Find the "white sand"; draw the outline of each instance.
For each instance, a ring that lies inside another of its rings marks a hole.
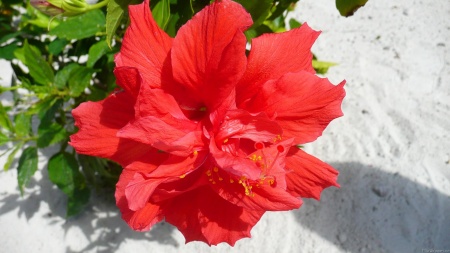
[[[253,238],[240,240],[233,249],[225,244],[209,248],[201,243],[184,244],[183,236],[169,224],[159,224],[147,233],[132,232],[121,220],[115,206],[106,201],[96,201],[83,215],[68,221],[64,219],[65,197],[47,181],[45,169],[41,170],[45,177],[33,181],[24,198],[19,197],[15,171],[0,172],[0,252],[254,252],[280,253],[285,252],[430,252],[435,249],[450,252],[450,11],[450,1],[386,0],[371,0],[351,18],[339,17],[332,0],[301,0],[295,15],[302,21],[307,21],[311,27],[324,31],[313,49],[320,59],[341,63],[326,75],[335,83],[345,78],[347,94],[343,107],[345,116],[333,122],[320,139],[306,147],[308,151],[339,169],[341,189],[332,188],[325,191],[320,202],[308,199],[300,210],[289,212],[267,213],[252,231]],[[7,75],[2,62],[0,69],[2,76]],[[47,159],[43,156],[40,162],[43,169]],[[5,162],[1,157],[0,166]]]

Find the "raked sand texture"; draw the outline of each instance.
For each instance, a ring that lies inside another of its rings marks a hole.
[[[306,199],[301,209],[289,212],[267,213],[252,231],[253,238],[240,240],[233,249],[224,243],[210,248],[204,244],[196,242],[185,245],[181,233],[168,224],[158,224],[149,233],[132,232],[123,221],[113,203],[112,194],[106,197],[97,196],[83,215],[66,221],[64,217],[65,200],[63,195],[49,183],[45,168],[47,159],[44,153],[40,159],[41,169],[23,197],[19,196],[15,171],[0,172],[0,252],[173,252],[240,252],[260,253],[307,252],[408,252],[450,252],[450,1],[386,0],[371,0],[351,18],[340,17],[331,0],[301,0],[294,15],[301,21],[307,21],[312,28],[323,31],[312,50],[321,60],[337,62],[327,75],[334,84],[345,78],[347,95],[343,104],[345,116],[334,121],[317,141],[306,146],[307,151],[332,165],[340,171],[339,181],[341,189],[331,188],[324,191],[321,202]],[[8,73],[3,62],[0,66],[1,77],[6,77]],[[6,158],[1,158],[0,165],[4,164]]]

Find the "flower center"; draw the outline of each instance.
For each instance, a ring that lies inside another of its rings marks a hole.
[[[285,152],[285,146],[278,144],[273,144],[267,148],[263,142],[258,142],[253,145],[256,151],[251,154],[247,158],[254,162],[257,167],[261,169],[261,173],[259,179],[253,180],[243,176],[235,175],[223,170],[220,170],[219,167],[215,166],[205,172],[209,182],[214,185],[220,182],[231,183],[231,184],[236,182],[244,188],[244,192],[246,196],[254,197],[253,191],[254,187],[259,188],[266,183],[272,187],[277,187],[277,182],[276,175],[278,171],[285,168],[280,168],[281,163],[280,159],[285,156],[281,155]],[[228,142],[226,138],[224,142]]]

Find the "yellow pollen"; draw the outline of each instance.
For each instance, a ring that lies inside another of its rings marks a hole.
[[[254,195],[251,190],[252,188],[251,184],[250,186],[249,184],[246,177],[242,176],[239,181],[239,185],[240,183],[244,188],[244,192],[246,196],[250,196],[253,197]]]
[[[186,174],[182,174],[184,175],[182,175],[178,177],[182,179],[186,177]]]
[[[230,183],[234,183],[234,180],[232,179],[230,179]]]
[[[215,168],[214,166],[213,171],[217,173],[219,169],[216,167]]]
[[[198,153],[197,149],[196,151],[195,149],[193,152],[194,155],[197,155]]]
[[[206,174],[208,177],[211,176],[212,172],[211,174],[211,170],[207,170],[206,173]]]
[[[223,142],[224,144],[228,142],[229,139],[227,137]]]
[[[273,141],[274,142],[276,142],[282,140],[282,139],[281,135],[277,135],[276,139],[275,137]]]

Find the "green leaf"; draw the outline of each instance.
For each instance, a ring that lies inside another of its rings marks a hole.
[[[6,135],[1,132],[0,133],[0,145],[2,145],[10,141],[10,138]]]
[[[24,54],[24,49],[23,47],[21,48],[17,48],[14,52],[14,56],[23,63],[26,64],[26,60]],[[37,53],[41,53],[39,51],[39,49]],[[13,64],[12,66],[14,66]]]
[[[23,147],[24,143],[25,142],[19,142],[21,143],[17,144],[8,156],[3,168],[5,172],[6,171],[10,168],[12,163],[13,163],[16,153]]]
[[[35,147],[27,147],[23,152],[20,158],[19,159],[18,170],[18,174],[17,176],[19,188],[22,195],[23,195],[24,188],[34,174],[37,170],[38,166],[38,161],[37,148]]]
[[[103,31],[105,27],[105,17],[102,11],[98,10],[93,10],[85,13],[81,15],[69,18],[50,31],[50,35],[55,35],[61,38],[64,38],[69,40],[74,39],[80,39],[87,38],[93,36],[99,32]]]
[[[330,62],[320,61],[313,59],[312,64],[313,68],[315,69],[318,74],[326,74],[328,71],[330,67],[337,65],[337,63]]]
[[[236,2],[240,3],[251,15],[254,22],[255,23],[251,26],[254,28],[262,24],[269,14],[271,9],[273,5],[273,0],[261,0],[257,1],[241,0],[236,0]]]
[[[43,148],[61,141],[67,138],[68,134],[64,127],[64,126],[52,121],[54,121],[56,117],[56,112],[61,108],[63,104],[63,100],[57,100],[50,108],[45,111],[41,118],[41,121],[38,128],[38,134],[37,145],[39,148]]]
[[[0,100],[0,126],[6,130],[11,131],[14,129],[11,121],[7,113],[7,111],[3,106]]]
[[[74,194],[76,188],[85,188],[84,178],[79,170],[79,166],[77,161],[73,155],[66,152],[60,152],[51,157],[48,163],[49,178],[53,183],[57,185],[59,189],[65,193],[66,195],[71,196]]]
[[[71,154],[65,152],[61,152],[50,158],[48,165],[49,179],[62,191],[68,196],[67,216],[70,217],[80,212],[84,206],[88,203],[90,192],[86,185],[86,183],[83,174],[80,172],[78,163],[75,157]]]
[[[161,29],[165,29],[169,21],[170,17],[170,0],[161,0],[159,1],[155,1],[156,3],[152,8],[152,14],[155,20]],[[152,1],[151,4],[152,6]]]
[[[368,0],[336,0],[336,6],[339,11],[341,15],[346,17],[351,16],[361,7],[365,5]]]
[[[21,0],[2,0],[4,4],[10,5],[23,3],[23,1]]]
[[[60,70],[56,73],[54,83],[55,85],[58,89],[62,90],[65,88],[68,81],[72,72],[76,69],[80,68],[81,67],[79,64],[75,63],[70,63],[70,64],[64,67],[64,68]]]
[[[103,40],[96,43],[89,48],[88,59],[87,63],[86,64],[87,67],[92,68],[97,61],[104,55],[109,51],[111,51],[106,41]]]
[[[106,23],[106,41],[109,47],[111,47],[111,41],[116,31],[120,24],[125,12],[127,11],[127,8],[131,1],[132,0],[110,0],[107,6]]]
[[[16,32],[12,32],[7,34],[2,37],[1,36],[0,43],[1,44],[3,44],[7,42],[11,39],[18,37],[24,34],[26,34],[22,31],[18,31]]]
[[[37,83],[44,85],[52,85],[54,78],[54,74],[52,69],[48,63],[43,59],[39,49],[33,46],[28,44],[26,39],[23,48],[24,60],[25,60],[24,64],[28,67],[30,74]]]
[[[65,46],[69,43],[66,39],[60,39],[58,38],[54,40],[48,45],[48,49],[51,54],[56,55],[60,54],[63,50]]]
[[[299,0],[279,0],[277,4],[275,6],[275,10],[272,10],[272,12],[269,18],[269,20],[273,20],[282,16],[287,11],[293,10],[292,9]]]
[[[46,127],[52,123],[55,119],[56,112],[61,109],[61,108],[63,104],[63,100],[62,99],[58,99],[52,103],[51,102],[51,106],[47,107],[39,116],[40,120],[41,121],[39,126],[38,129],[42,129]]]
[[[44,116],[46,112],[58,99],[56,97],[50,96],[48,96],[43,99],[40,100],[36,103],[32,105],[28,111],[26,111],[26,114],[31,115],[38,114],[38,116],[41,120],[43,116]]]
[[[96,72],[96,71],[90,68],[82,67],[80,65],[80,67],[73,70],[68,81],[71,96],[76,97],[80,96],[89,85],[92,77],[92,74]]]
[[[15,127],[15,132],[18,138],[19,137],[28,137],[31,131],[31,115],[24,113],[19,113],[21,114],[17,114],[14,119]]]
[[[67,208],[66,217],[70,217],[74,216],[78,214],[85,208],[89,201],[90,196],[90,192],[89,188],[85,188],[81,189],[76,189],[72,196],[68,198]]]
[[[38,130],[38,134],[37,145],[39,148],[43,148],[59,142],[67,138],[69,134],[68,134],[63,125],[57,124],[58,123],[53,123],[49,125],[43,125],[41,124],[39,129]]]
[[[14,59],[14,51],[18,49],[19,48],[18,44],[14,43],[11,43],[11,44],[1,47],[0,48],[0,58],[8,60],[10,60]]]
[[[292,17],[289,21],[289,23],[290,29],[299,28],[302,24],[300,22],[293,18]]]

